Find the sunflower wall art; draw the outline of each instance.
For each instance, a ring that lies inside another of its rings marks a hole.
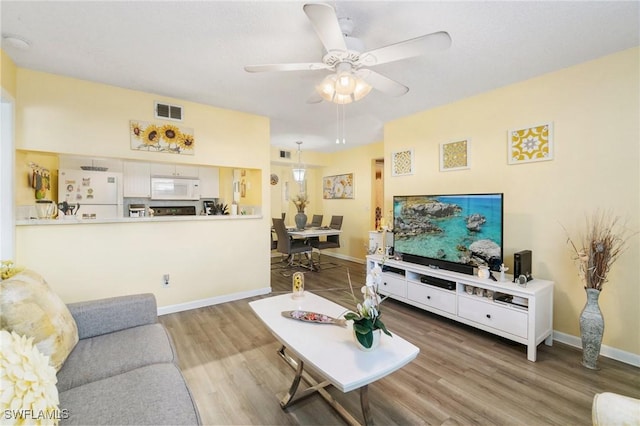
[[[354,199],[354,182],[353,173],[323,177],[323,199]]]
[[[131,149],[136,150],[190,155],[194,155],[195,140],[193,134],[193,129],[181,128],[172,124],[155,124],[147,122],[137,121],[130,121],[130,131]]]
[[[508,131],[509,142],[508,140],[508,164],[516,164],[540,161],[553,160],[553,127],[551,122],[526,128]]]

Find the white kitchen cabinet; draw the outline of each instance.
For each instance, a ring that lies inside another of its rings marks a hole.
[[[59,169],[82,170],[94,170],[114,172],[123,172],[123,161],[118,159],[86,157],[82,156],[77,156],[59,155]]]
[[[155,163],[151,163],[151,176],[174,177],[197,178],[199,177],[199,168],[200,167],[196,166],[173,164]]]
[[[553,340],[553,282],[539,279],[535,279],[527,283],[526,287],[521,287],[510,281],[502,282],[440,269],[434,269],[418,264],[385,258],[379,255],[369,255],[367,259],[367,271],[371,270],[375,264],[383,264],[382,284],[378,287],[380,293],[392,298],[465,324],[503,337],[527,346],[527,360],[536,361],[538,344],[542,342],[550,346]],[[487,290],[493,296],[487,297]]]
[[[219,198],[220,194],[219,172],[219,168],[215,167],[199,167],[200,191],[200,198]]]
[[[123,168],[123,191],[124,197],[149,198],[151,194],[150,182],[151,170],[151,164],[149,163],[132,161],[124,161]]]

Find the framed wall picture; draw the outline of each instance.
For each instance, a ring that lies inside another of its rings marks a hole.
[[[323,177],[323,199],[354,199],[354,180],[353,173]]]
[[[408,150],[392,152],[391,155],[391,172],[392,176],[397,176],[410,175],[414,173],[414,149],[408,149]]]
[[[553,160],[553,123],[549,122],[529,127],[519,129],[509,130],[508,135],[508,164],[517,164],[541,161]]]
[[[470,140],[468,139],[440,144],[440,171],[451,171],[469,169],[470,167]]]
[[[130,120],[130,146],[132,150],[167,153],[189,155],[194,155],[195,143],[194,133],[193,129],[181,127],[171,124],[157,124],[141,121]]]

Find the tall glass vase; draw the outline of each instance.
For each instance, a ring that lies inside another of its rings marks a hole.
[[[304,230],[307,223],[307,216],[304,212],[300,212],[295,215],[294,220],[295,220],[296,228],[299,230]]]
[[[604,320],[598,302],[600,290],[592,288],[586,288],[587,297],[587,301],[581,313],[579,322],[580,324],[581,337],[583,350],[583,356],[582,365],[587,368],[597,370],[597,363],[601,347],[604,330]]]

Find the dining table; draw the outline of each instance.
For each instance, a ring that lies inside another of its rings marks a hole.
[[[287,228],[288,235],[294,238],[299,239],[306,239],[314,237],[328,236],[333,235],[339,235],[342,231],[338,229],[334,229],[329,227],[310,227],[303,229],[298,229],[293,227],[291,228]],[[309,261],[308,265],[299,265],[312,271],[317,271],[319,270],[318,266],[314,264],[313,257],[310,252],[308,256]]]

